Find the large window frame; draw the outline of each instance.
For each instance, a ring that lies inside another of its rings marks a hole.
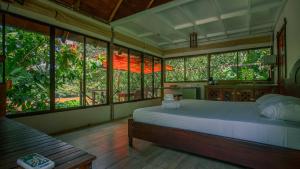
[[[110,42],[94,37],[90,36],[71,30],[61,27],[42,22],[22,16],[8,12],[4,11],[0,11],[3,17],[2,20],[3,20],[2,27],[3,25],[3,30],[2,34],[5,35],[5,20],[6,14],[22,19],[48,26],[50,31],[49,35],[50,39],[50,89],[49,87],[50,93],[50,109],[46,110],[30,112],[20,112],[13,114],[7,114],[7,117],[14,117],[12,118],[19,117],[37,115],[51,113],[81,109],[93,107],[107,106],[112,103],[109,102],[108,94],[111,86],[109,86],[109,67],[107,67],[106,87],[106,103],[104,104],[91,105],[87,105],[85,100],[86,92],[86,39],[88,38],[103,42],[103,43],[107,44],[107,59],[109,56],[110,50]],[[55,33],[56,29],[59,29],[73,33],[84,37],[84,47],[83,76],[83,99],[82,105],[74,107],[66,108],[56,108],[55,105],[55,66],[56,62],[55,55]],[[161,97],[155,97],[144,99],[142,94],[141,99],[135,100],[129,100],[125,102],[113,103],[111,104],[116,104],[123,103],[140,101],[145,100],[155,99]],[[140,53],[143,61],[143,55],[150,55],[150,54],[136,50],[123,46],[129,50],[127,51],[136,51]],[[141,90],[143,91],[144,86],[143,81],[143,69],[141,69]],[[162,62],[163,59],[159,57],[151,55],[153,57],[159,58]],[[2,44],[4,47],[5,41],[4,36]],[[117,44],[113,45],[121,46]],[[163,68],[162,64],[160,68]],[[163,73],[161,70],[161,76]],[[130,87],[128,85],[128,90]],[[128,81],[129,84],[129,78]],[[162,88],[162,83],[161,86]]]
[[[113,104],[120,104],[124,103],[135,102],[139,101],[148,100],[160,98],[162,97],[162,94],[158,95],[160,96],[155,96],[154,92],[155,88],[154,83],[155,82],[154,75],[154,64],[152,64],[152,75],[151,73],[152,81],[152,87],[151,91],[152,97],[148,98],[145,98],[144,94],[143,94],[145,90],[144,76],[145,78],[144,69],[144,60],[145,56],[151,57],[152,61],[152,63],[154,63],[154,59],[156,59],[160,60],[161,70],[160,68],[161,75],[160,86],[159,91],[160,89],[160,93],[162,93],[163,85],[163,59],[160,57],[155,56],[148,53],[144,53],[131,48],[129,48],[119,44],[114,44],[114,46],[121,48],[126,48],[128,51],[128,61],[127,65],[128,67],[127,74],[128,76],[127,81],[128,83],[127,90],[129,94],[131,91],[130,74],[130,53],[135,52],[141,53],[141,80],[141,98],[139,99],[132,99],[131,100],[130,95],[127,95],[127,99],[124,101],[114,101]]]
[[[270,54],[274,53],[273,52],[273,47],[271,46],[264,46],[260,47],[254,48],[249,48],[238,50],[223,51],[221,52],[208,53],[199,55],[179,56],[180,57],[168,58],[164,59],[164,69],[167,69],[165,67],[167,64],[168,60],[179,59],[185,60],[184,61],[184,76],[182,81],[171,81],[167,80],[167,74],[166,76],[167,71],[165,70],[164,70],[163,75],[164,77],[163,79],[164,83],[178,83],[197,82],[206,82],[209,80],[194,80],[196,81],[187,80],[186,75],[186,62],[187,58],[200,57],[207,57],[208,61],[207,70],[207,76],[210,77],[211,77],[212,71],[211,59],[212,55],[224,54],[229,53],[236,53],[237,57],[235,65],[236,65],[236,72],[237,74],[236,79],[232,80],[217,80],[220,82],[224,81],[229,82],[250,82],[254,81],[259,82],[269,82],[273,80],[273,77],[274,75],[270,73],[269,75],[269,79],[263,80],[240,80],[239,77],[239,68],[240,70],[239,61],[239,52],[245,51],[248,52],[252,50],[266,49],[270,49]]]
[[[5,16],[4,18],[5,14],[1,12],[0,13],[0,25],[2,29],[0,32],[1,36],[0,42],[1,40],[0,46],[1,44],[0,49],[0,74],[1,72],[0,77],[0,84],[4,84],[5,82],[5,49],[4,51],[5,47]]]

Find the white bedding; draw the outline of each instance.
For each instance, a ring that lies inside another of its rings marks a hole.
[[[133,119],[136,121],[151,124],[176,128],[222,136],[257,142],[296,149],[300,149],[300,123],[280,120],[272,120],[261,116],[258,108],[256,102],[225,102],[217,101],[195,100],[182,100],[180,103],[181,107],[177,109],[166,109],[158,106],[136,109],[133,114]]]

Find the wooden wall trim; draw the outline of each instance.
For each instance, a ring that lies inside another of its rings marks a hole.
[[[256,37],[244,38],[233,40],[226,41],[215,43],[206,44],[202,45],[199,45],[198,48],[180,48],[164,50],[163,56],[170,55],[180,53],[190,52],[206,50],[212,49],[225,48],[233,47],[243,45],[259,44],[264,43],[270,43],[271,45],[272,40],[272,36],[266,35],[268,36],[260,36]]]

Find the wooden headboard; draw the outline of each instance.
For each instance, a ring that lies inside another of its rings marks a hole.
[[[300,99],[300,58],[294,65],[292,71],[290,73],[290,79],[287,79],[284,83],[283,91],[282,93],[286,95],[290,95],[292,96],[299,97]]]

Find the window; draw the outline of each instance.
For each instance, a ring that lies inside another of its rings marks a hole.
[[[30,20],[11,14],[0,13],[0,83],[7,83],[7,114],[26,114],[30,112],[51,112],[61,109],[65,110],[89,106],[107,104],[108,102],[108,43],[90,37],[35,21]],[[143,63],[143,53],[138,51],[130,50],[124,47],[117,46],[113,52],[112,65],[113,87],[113,102],[125,102],[131,100],[139,100],[143,98],[151,98],[160,96],[161,84],[161,59],[150,56],[145,57]],[[50,34],[50,29],[55,31],[51,35]],[[50,72],[50,68],[54,68],[54,72]],[[4,51],[6,59],[4,64]],[[3,25],[5,19],[5,27]]]
[[[239,70],[238,68],[239,74],[239,80],[268,80],[269,78],[270,65],[262,65],[263,61],[263,57],[271,54],[271,49],[269,48],[260,48],[262,49],[257,49],[242,51],[238,52],[238,56],[239,64],[238,63]]]
[[[128,66],[129,68],[128,61],[128,49],[123,47],[115,46],[113,54],[113,98],[114,102],[121,102],[128,101],[129,96],[128,93],[129,92],[128,87]]]
[[[10,15],[6,15],[6,33],[5,37],[6,49],[6,76],[8,84],[7,97],[7,110],[8,114],[14,114],[20,112],[31,112],[49,110],[50,106],[49,107],[50,97],[49,99],[50,91],[50,48],[49,27],[44,25],[29,21],[30,20],[21,19]]]
[[[2,82],[3,84],[5,80],[4,79],[4,59],[3,54],[4,56],[3,49],[3,29],[4,29],[2,24],[3,22],[3,15],[4,14],[0,13],[0,85]]]
[[[184,58],[175,58],[173,59],[169,59],[165,60],[166,68],[171,67],[171,69],[166,69],[166,82],[174,82],[183,81],[185,80],[184,69]]]
[[[3,42],[4,44],[3,39],[3,32],[4,28],[2,24],[3,24],[4,13],[3,15],[0,11],[0,55],[4,55],[3,50]],[[0,75],[1,77],[1,73]]]
[[[55,32],[56,37],[55,38],[55,106],[57,109],[64,108],[71,108],[78,107],[83,105],[83,76],[84,44],[84,37],[75,33],[74,33],[60,29],[56,29]]]
[[[105,42],[97,40],[90,38],[86,38],[86,92],[86,104],[87,106],[94,105],[106,104],[107,102],[107,45],[109,45]]]
[[[160,58],[154,57],[154,96],[155,98],[160,97],[161,97],[161,91],[162,76],[161,72],[162,68],[162,60]]]
[[[142,70],[142,58],[141,53],[131,50],[130,51],[130,65],[129,72],[130,80],[129,78],[130,90],[130,100],[140,100],[142,96],[141,87],[141,81],[142,77],[141,72],[142,74],[141,68]]]
[[[191,57],[187,57],[186,60],[186,80],[189,81],[196,81],[207,80],[208,78],[208,58],[205,54],[204,56]]]
[[[237,78],[237,53],[235,52],[230,52],[226,53],[216,54],[211,55],[210,62],[210,71],[211,69],[210,76],[215,80],[236,80]]]
[[[144,58],[144,97],[145,99],[152,98],[153,96],[153,57],[148,55],[145,55]]]
[[[199,56],[189,56],[182,58],[174,58],[165,60],[165,68],[166,82],[198,81],[204,80],[208,80],[208,72],[214,80],[270,80],[271,65],[263,65],[263,60],[264,56],[271,54],[271,47],[264,47],[266,48],[250,49],[239,51],[221,53]],[[207,62],[210,57],[210,63]],[[210,70],[210,72],[207,71]]]

